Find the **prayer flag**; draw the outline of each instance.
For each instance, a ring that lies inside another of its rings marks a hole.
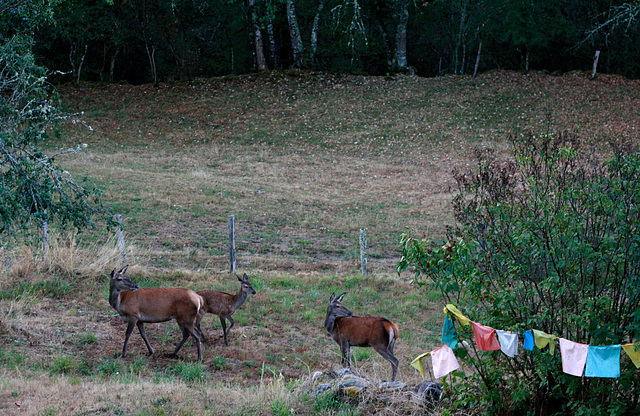
[[[627,354],[629,356],[636,368],[640,368],[640,341],[639,343],[622,345],[622,347]]]
[[[448,345],[445,344],[437,349],[431,352],[433,371],[434,369],[434,378],[438,379],[443,377],[460,367],[458,362],[452,350]]]
[[[471,321],[458,310],[457,307],[452,304],[447,304],[444,310],[445,313],[449,312],[456,316],[457,318],[463,326],[469,325]]]
[[[615,378],[620,376],[620,360],[621,344],[610,346],[589,346],[585,372],[585,377],[592,377]]]
[[[589,345],[577,343],[561,338],[560,337],[559,342],[562,360],[562,367],[564,372],[578,377],[582,376],[585,368],[589,347]]]
[[[457,349],[457,343],[458,343],[456,331],[453,322],[448,314],[445,319],[442,331],[441,341],[448,346],[453,349]]]
[[[549,345],[549,354],[553,356],[555,349],[555,336],[546,333],[542,331],[533,329],[532,331],[534,336],[535,344],[539,349],[542,349],[548,345]]]
[[[501,350],[500,345],[497,338],[495,334],[495,329],[480,324],[475,322],[471,322],[473,328],[475,339],[477,345],[479,350],[484,351],[490,351]]]
[[[523,348],[526,350],[532,351],[534,346],[534,339],[533,334],[531,330],[527,330],[524,334],[524,343]]]
[[[420,373],[423,379],[425,379],[425,377],[423,359],[431,353],[427,352],[422,354],[417,357],[411,362],[411,366],[417,369]]]
[[[496,330],[500,346],[501,351],[506,355],[512,358],[518,353],[518,339],[517,335],[507,331],[500,330]]]

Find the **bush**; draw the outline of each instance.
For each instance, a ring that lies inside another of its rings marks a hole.
[[[457,226],[451,229],[446,243],[437,245],[405,234],[402,238],[403,254],[397,270],[413,269],[416,282],[438,288],[447,302],[456,303],[473,320],[495,328],[521,332],[532,328],[577,342],[592,345],[608,345],[637,342],[640,338],[640,155],[632,146],[616,146],[606,162],[593,151],[585,148],[575,136],[564,134],[536,138],[531,133],[520,139],[512,138],[514,161],[499,161],[488,151],[477,151],[477,165],[474,171],[454,173],[459,192],[454,201]],[[518,413],[527,414],[628,414],[637,408],[640,397],[640,381],[630,360],[622,360],[621,377],[616,379],[580,378],[562,373],[560,351],[553,356],[536,348],[511,359],[498,352],[480,353],[458,349],[457,355],[477,371],[459,382],[466,386],[459,390],[474,396],[486,410],[494,414]],[[461,336],[473,339],[471,330],[458,328]],[[458,397],[457,403],[466,403]]]

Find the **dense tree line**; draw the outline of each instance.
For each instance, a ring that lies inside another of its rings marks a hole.
[[[593,69],[595,51],[601,51],[597,72],[617,73],[630,77],[640,77],[640,32],[637,19],[640,6],[637,0],[446,0],[412,2],[405,0],[59,0],[51,3],[56,24],[40,27],[36,37],[36,54],[48,68],[65,72],[60,81],[127,81],[133,83],[155,82],[201,76],[213,76],[244,73],[266,69],[298,67],[345,73],[384,74],[408,70],[422,76],[432,76],[444,73],[467,74],[498,68],[517,70],[544,70],[552,72]],[[24,10],[33,2],[24,1],[12,11],[15,25],[20,25]]]

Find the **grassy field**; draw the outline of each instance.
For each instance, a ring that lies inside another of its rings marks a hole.
[[[439,346],[443,304],[437,295],[411,285],[410,275],[396,275],[400,235],[409,227],[430,240],[440,241],[453,218],[450,201],[455,192],[452,170],[472,168],[475,149],[493,149],[502,157],[509,157],[508,136],[532,129],[537,135],[565,130],[576,131],[586,141],[600,145],[621,138],[637,138],[640,127],[640,82],[604,75],[592,80],[581,72],[558,77],[535,73],[492,72],[476,78],[348,77],[302,72],[288,72],[152,86],[91,85],[59,87],[65,105],[77,122],[64,127],[59,139],[49,144],[51,150],[88,143],[87,151],[58,161],[77,177],[87,176],[101,188],[109,214],[123,215],[130,277],[142,286],[178,286],[237,292],[239,282],[228,274],[228,216],[236,216],[239,273],[248,272],[256,292],[236,314],[228,348],[217,335],[222,331],[216,317],[207,317],[202,325],[212,342],[204,346],[204,364],[195,363],[195,347],[188,341],[178,359],[167,358],[180,338],[175,323],[148,325],[147,333],[157,353],[150,358],[137,332],[132,335],[127,359],[118,358],[126,328],[107,303],[108,273],[123,264],[112,232],[101,226],[82,234],[54,232],[49,265],[43,264],[38,246],[17,247],[0,253],[6,266],[0,273],[0,414],[133,414],[142,415],[259,414],[396,414],[423,413],[420,408],[368,407],[324,401],[297,388],[315,371],[339,369],[339,349],[325,333],[322,324],[329,294],[348,292],[343,303],[358,315],[382,315],[399,324],[401,333],[395,352],[400,359],[399,380],[413,386],[422,380],[409,364],[416,355]],[[370,349],[353,350],[357,372],[376,380],[390,378],[390,365]],[[359,229],[367,229],[369,275],[359,273]]]

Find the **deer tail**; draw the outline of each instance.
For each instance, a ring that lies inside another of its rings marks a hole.
[[[395,343],[399,337],[399,331],[398,326],[394,323],[390,321],[386,321],[385,324],[389,338],[388,343],[388,345],[392,350],[395,344]]]

